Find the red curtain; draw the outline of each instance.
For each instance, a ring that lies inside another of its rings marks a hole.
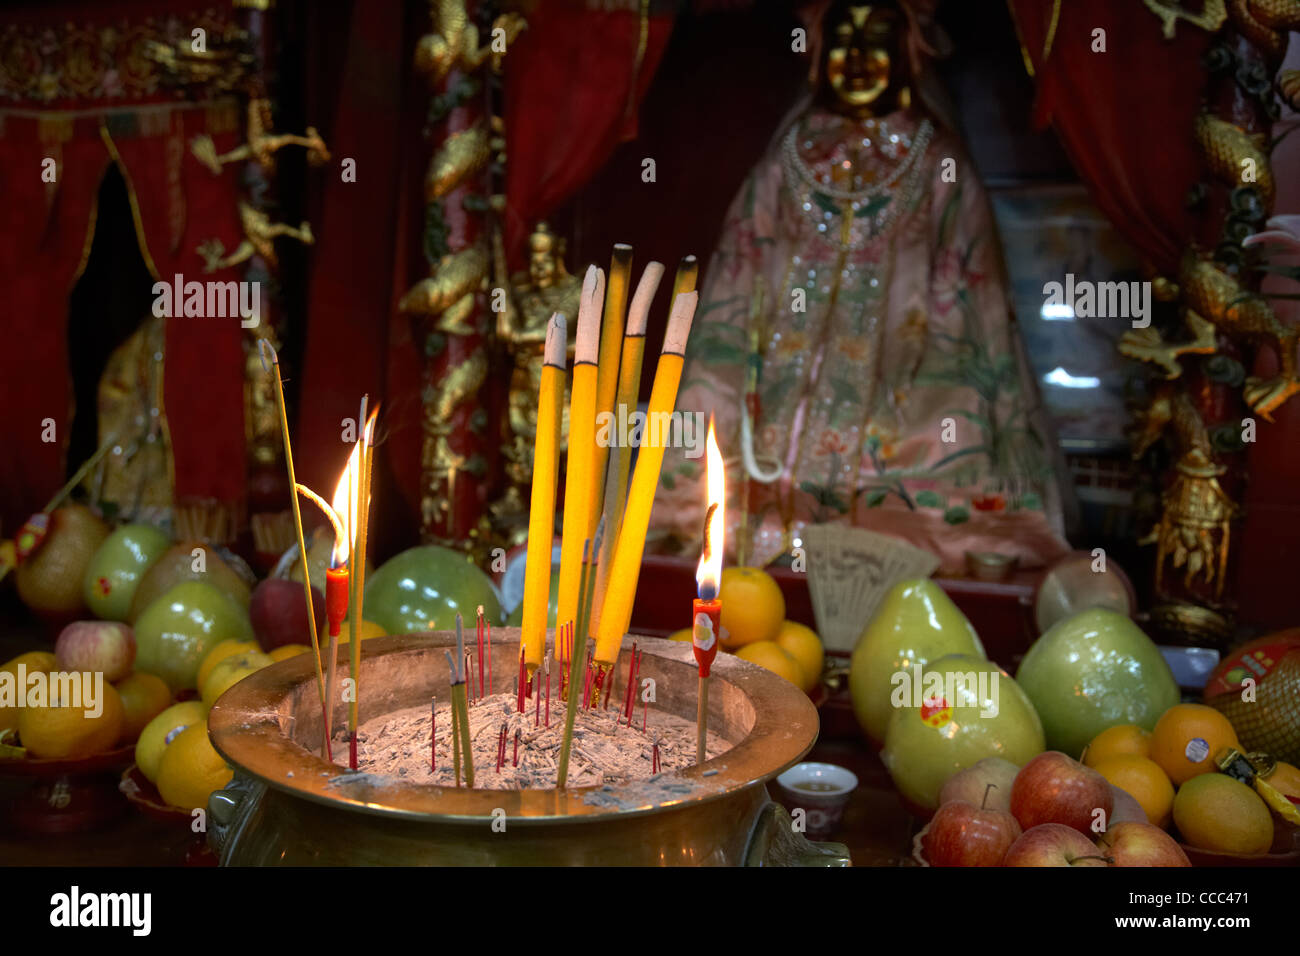
[[[1099,208],[1131,243],[1165,274],[1174,275],[1181,252],[1198,229],[1198,220],[1185,206],[1187,191],[1202,174],[1202,165],[1191,131],[1204,92],[1205,72],[1199,61],[1212,39],[1208,33],[1185,22],[1179,23],[1173,39],[1165,40],[1158,17],[1136,0],[1090,0],[1085,4],[1060,0],[1009,0],[1025,51],[1032,63],[1037,82],[1036,122],[1052,124]],[[1105,52],[1094,52],[1097,30],[1104,31]],[[1054,7],[1060,16],[1052,34]],[[1053,35],[1050,51],[1044,52],[1049,34]]]
[[[204,22],[210,33],[226,22],[198,6],[188,13],[160,0],[131,3],[22,4],[8,11],[0,83],[8,106],[0,112],[0,192],[5,198],[5,227],[0,236],[0,288],[6,289],[6,311],[0,319],[0,375],[5,413],[0,416],[0,506],[5,534],[11,534],[65,482],[72,415],[95,415],[95,408],[74,409],[68,356],[79,344],[68,340],[68,300],[90,248],[98,191],[108,164],[118,161],[130,190],[142,250],[156,277],[170,281],[178,271],[188,279],[238,280],[237,269],[205,276],[195,246],[214,237],[232,251],[242,238],[236,213],[237,190],[232,171],[215,177],[190,154],[189,141],[201,132],[211,134],[220,153],[239,144],[237,115],[227,106],[184,104],[160,85],[158,71],[139,56],[139,43],[189,36],[191,22]],[[237,507],[244,493],[243,358],[239,320],[177,318],[167,324],[164,386],[177,496],[212,497]],[[42,181],[45,159],[55,160],[56,182]],[[57,441],[42,441],[44,420],[54,421]]]
[[[508,56],[505,83],[507,149],[510,159],[506,175],[505,245],[513,262],[536,222],[546,217],[590,180],[621,143],[637,136],[637,109],[651,83],[672,31],[672,4],[653,3],[643,26],[638,10],[591,10],[589,4],[552,0],[528,15],[529,27],[517,39]],[[639,66],[636,51],[645,40]]]

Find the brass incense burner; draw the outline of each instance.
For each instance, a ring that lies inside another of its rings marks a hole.
[[[659,778],[672,788],[642,781],[628,786],[514,791],[441,787],[352,774],[318,756],[322,722],[312,657],[306,653],[261,670],[233,687],[209,712],[209,729],[215,746],[236,771],[230,787],[212,794],[208,837],[224,865],[849,865],[847,850],[838,844],[814,844],[795,831],[790,816],[768,798],[765,783],[800,760],[811,748],[819,731],[816,709],[800,690],[768,671],[726,654],[715,660],[709,701],[710,727],[734,744],[731,749],[699,766]],[[449,686],[445,649],[455,644],[451,631],[367,639],[361,648],[360,721],[444,697]],[[641,676],[655,679],[655,707],[694,721],[698,675],[689,643],[638,638],[643,654]],[[508,627],[493,632],[492,669],[502,690],[517,671],[519,631]],[[619,676],[626,678],[628,651],[619,660]]]

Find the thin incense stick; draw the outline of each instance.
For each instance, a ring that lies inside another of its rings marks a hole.
[[[308,562],[299,503],[296,494],[291,493],[292,508],[303,577],[304,594],[308,612],[309,632],[316,665],[318,687],[324,721],[323,734],[324,742],[322,750],[328,760],[332,761],[326,690],[319,639],[317,632],[312,591],[308,570]],[[273,371],[280,419],[287,474],[291,490],[300,487],[296,481],[286,407],[277,352],[267,339],[258,339],[258,346],[264,371]],[[268,351],[270,356],[270,366],[268,369]],[[327,513],[333,510],[326,508]]]
[[[452,686],[452,702],[458,713],[458,718],[466,783],[469,788],[474,788],[474,771],[469,726],[468,706],[466,698],[465,675],[462,669],[456,676],[456,681]],[[463,623],[461,615],[457,613],[456,620],[457,651],[460,659],[464,657]]]
[[[578,679],[580,663],[585,656],[586,630],[578,629],[575,634],[575,645],[570,655],[568,683],[569,687],[560,755],[557,770],[557,788],[562,789],[566,786],[568,767],[573,734],[574,722],[579,701],[580,683]],[[585,590],[592,541],[588,540],[584,542],[580,590]]]

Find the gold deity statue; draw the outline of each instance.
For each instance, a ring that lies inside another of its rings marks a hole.
[[[536,433],[536,396],[539,392],[547,323],[554,312],[562,313],[571,324],[576,321],[582,282],[568,272],[563,261],[564,241],[552,233],[547,223],[539,223],[530,237],[528,270],[518,272],[505,281],[506,265],[500,232],[494,235],[496,287],[506,291],[504,307],[497,312],[496,336],[509,352],[513,364],[508,401],[509,433],[503,448],[508,484],[505,496],[492,508],[500,522],[514,526],[510,516],[522,516],[526,533],[527,505],[525,492],[531,482],[532,450]],[[567,430],[566,407],[561,450]]]

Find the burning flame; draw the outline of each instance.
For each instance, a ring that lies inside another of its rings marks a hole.
[[[357,502],[360,490],[360,459],[363,440],[367,447],[373,447],[374,428],[378,411],[377,406],[368,417],[362,438],[356,442],[336,486],[331,505],[343,533],[336,533],[330,565],[334,569],[345,567],[348,563],[353,539],[356,533],[358,509]]]
[[[701,557],[697,569],[696,578],[700,599],[713,600],[719,591],[725,540],[725,467],[716,439],[714,422],[711,415],[706,444],[707,508]]]

